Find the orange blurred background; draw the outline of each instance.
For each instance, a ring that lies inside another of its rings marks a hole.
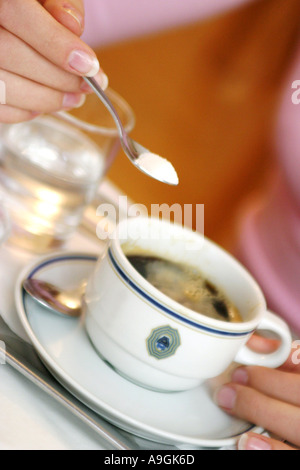
[[[236,215],[242,202],[248,194],[264,185],[274,161],[271,135],[282,84],[292,58],[299,33],[300,0],[263,0],[225,15],[186,27],[109,46],[96,51],[101,63],[110,80],[110,86],[124,97],[135,111],[137,121],[132,136],[146,147],[172,161],[180,177],[180,186],[170,187],[154,181],[135,170],[121,151],[107,176],[136,202],[144,204],[149,208],[154,203],[205,204],[205,235],[230,250],[234,240]],[[92,108],[80,111],[92,121],[98,108]]]

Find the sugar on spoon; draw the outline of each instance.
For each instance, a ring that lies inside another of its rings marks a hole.
[[[119,133],[120,139],[124,152],[132,163],[141,171],[151,177],[164,183],[171,185],[178,185],[179,181],[177,174],[173,166],[169,161],[150,151],[129,137],[116,110],[108,97],[94,78],[84,77],[85,80],[106,107],[111,114],[116,124]]]

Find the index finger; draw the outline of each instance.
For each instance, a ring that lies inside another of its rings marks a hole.
[[[83,0],[70,0],[67,2],[64,0],[38,0],[48,12],[60,23],[66,27],[75,34],[79,36],[83,33],[84,29],[84,22],[85,12]]]
[[[300,445],[300,408],[295,406],[267,396],[258,391],[248,387],[235,384],[229,384],[224,386],[216,392],[215,399],[219,406],[232,415],[253,423],[273,433],[298,446]]]
[[[94,76],[98,73],[100,66],[96,55],[92,49],[73,33],[63,26],[50,15],[41,4],[34,0],[1,0],[0,5],[0,25],[17,36],[50,61],[67,71],[82,76]]]
[[[251,366],[246,367],[238,367],[233,373],[231,379],[232,382],[248,386],[268,396],[287,403],[300,407],[300,397],[299,393],[300,383],[300,378],[298,374],[263,367]]]

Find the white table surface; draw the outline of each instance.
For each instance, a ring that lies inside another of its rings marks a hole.
[[[97,435],[54,400],[7,364],[0,364],[0,449],[104,449],[108,446]],[[13,331],[25,339],[27,338],[23,328],[18,318],[14,302],[14,293],[15,281],[21,269],[34,259],[34,256],[7,245],[0,247],[0,311],[3,318]],[[78,251],[98,253],[101,248],[101,242],[94,242],[77,233],[65,248],[69,251]]]
[[[105,442],[94,432],[61,405],[7,364],[0,364],[0,450],[7,450],[49,450],[83,450],[88,449],[93,450],[110,449],[109,445]],[[3,318],[12,330],[21,337],[28,339],[18,317],[15,306],[14,297],[15,282],[21,270],[35,259],[40,257],[18,249],[7,243],[0,247],[0,312]],[[78,232],[68,243],[63,250],[96,253],[100,253],[104,243],[99,240],[87,237]],[[115,199],[117,194],[115,187],[106,181],[102,186],[106,193],[110,192],[111,199]]]

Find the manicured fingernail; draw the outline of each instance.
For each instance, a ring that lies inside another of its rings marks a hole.
[[[101,71],[93,78],[99,83],[100,87],[104,90],[106,90],[108,86],[109,80],[106,74]],[[81,88],[82,91],[87,92],[92,92],[92,90],[88,83],[87,84],[84,80],[83,82],[80,88]]]
[[[83,106],[86,100],[86,95],[82,94],[78,102],[74,107],[77,108],[79,108]]]
[[[40,112],[32,111],[31,114],[32,118],[37,118],[35,117],[41,116],[42,113]]]
[[[238,443],[238,450],[272,450],[272,446],[265,440],[258,436],[257,437],[252,435],[244,434],[243,434],[240,439]]]
[[[103,90],[106,90],[108,86],[109,82],[108,76],[104,73],[102,73],[101,80],[101,81],[100,85]]]
[[[248,382],[249,378],[247,370],[244,368],[237,368],[233,373],[231,378],[232,382],[237,383],[244,385],[246,385]]]
[[[72,16],[72,18],[76,20],[80,26],[81,30],[85,29],[84,28],[84,20],[83,16],[74,6],[67,3],[62,5],[63,10],[67,13]]]
[[[216,391],[215,394],[214,398],[216,403],[221,407],[226,409],[229,410],[233,409],[235,404],[236,398],[236,391],[232,388],[228,386],[223,386]]]
[[[100,67],[98,59],[84,51],[79,50],[75,50],[71,52],[68,61],[68,63],[71,68],[82,75],[89,77],[94,77],[99,71]]]
[[[84,95],[80,95],[72,93],[67,93],[64,95],[63,102],[63,108],[68,109],[73,108],[77,108],[81,107],[84,103],[86,99],[86,96]]]

